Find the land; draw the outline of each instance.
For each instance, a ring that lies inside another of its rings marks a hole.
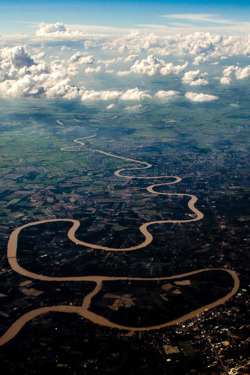
[[[191,107],[177,112],[170,108],[164,109],[145,107],[145,114],[108,113],[104,108],[86,108],[75,103],[68,109],[63,102],[48,105],[45,101],[35,101],[31,109],[15,102],[15,112],[10,105],[1,117],[2,167],[0,200],[1,204],[1,254],[2,260],[0,286],[1,300],[0,322],[1,336],[18,319],[30,311],[51,306],[73,306],[72,314],[52,311],[30,320],[14,338],[0,348],[0,369],[6,373],[44,373],[48,369],[54,369],[55,373],[78,374],[134,374],[230,373],[230,368],[242,374],[247,373],[247,351],[249,344],[249,327],[247,323],[249,308],[247,262],[249,262],[247,201],[249,196],[247,188],[247,130],[244,111],[236,116],[232,109],[224,108],[224,116],[218,117],[218,108],[197,109],[195,118],[191,116]],[[151,331],[119,329],[96,324],[73,312],[94,289],[93,281],[71,281],[72,277],[104,276],[129,279],[103,282],[102,289],[92,299],[90,310],[119,324],[138,328],[173,321],[184,307],[189,312],[225,296],[233,287],[232,278],[224,271],[213,271],[213,269],[233,270],[240,281],[240,290],[225,303],[203,312],[181,323]],[[78,246],[66,236],[71,224],[67,222],[49,222],[54,219],[72,219],[81,222],[75,236],[81,241],[103,247],[124,249],[141,243],[144,239],[138,228],[146,222],[169,220],[169,224],[155,224],[149,230],[154,240],[142,249],[117,252]],[[17,259],[21,266],[36,274],[68,279],[48,282],[16,273],[10,267],[7,257],[7,245],[10,234],[18,227],[37,221],[48,221],[43,224],[24,228],[20,234]],[[134,175],[135,163],[96,152],[95,149],[151,164],[153,168],[137,170],[136,175],[140,177],[151,176],[153,180],[120,178],[113,172],[126,168],[126,173]],[[204,220],[193,222],[193,213],[187,206],[189,199],[185,194],[194,195],[199,199],[194,206],[204,214]],[[209,273],[168,281],[132,280],[136,278],[154,279],[169,278],[189,272],[210,269]],[[160,176],[178,176],[183,179],[177,184],[163,185],[167,180],[153,179]],[[146,189],[151,184],[161,184],[157,189],[160,195],[153,195]],[[94,136],[84,140],[85,146],[73,144],[75,139]],[[134,358],[138,358],[138,368],[133,367]],[[188,223],[170,223],[188,219]],[[13,358],[12,353],[18,349],[18,356]]]

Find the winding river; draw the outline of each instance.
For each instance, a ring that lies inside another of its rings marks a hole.
[[[173,184],[180,182],[182,178],[175,176],[140,177],[135,175],[127,175],[125,171],[136,171],[151,168],[152,165],[146,162],[115,155],[111,153],[96,149],[92,149],[92,151],[111,157],[120,159],[140,165],[136,167],[119,169],[113,173],[118,177],[128,179],[168,179],[173,181],[148,186],[147,191],[153,194],[171,196],[185,196],[189,197],[188,207],[196,217],[184,220],[169,220],[153,221],[142,224],[138,229],[144,237],[144,241],[134,246],[127,248],[116,248],[108,247],[82,241],[76,238],[75,234],[80,225],[79,220],[69,219],[55,219],[39,221],[26,224],[15,229],[10,235],[7,250],[7,256],[10,266],[14,271],[31,279],[39,280],[48,282],[53,281],[86,281],[95,283],[94,289],[83,300],[82,306],[51,306],[39,308],[28,312],[15,321],[4,334],[0,338],[0,345],[3,345],[16,336],[26,323],[42,314],[53,312],[73,313],[83,317],[94,323],[104,326],[132,331],[138,331],[153,330],[176,324],[182,322],[195,316],[206,310],[214,307],[225,302],[237,292],[240,284],[237,274],[232,270],[221,268],[213,268],[198,270],[178,275],[168,277],[154,278],[118,277],[96,276],[56,277],[48,276],[31,272],[19,265],[17,258],[18,242],[19,233],[25,228],[51,222],[70,222],[72,225],[67,234],[68,238],[76,244],[94,249],[98,249],[110,252],[132,251],[144,248],[152,242],[153,238],[152,234],[148,230],[149,227],[156,224],[180,223],[181,224],[201,220],[204,215],[194,206],[197,201],[197,196],[189,194],[171,193],[157,192],[157,187]],[[139,281],[163,281],[178,279],[209,271],[220,271],[230,274],[234,282],[233,287],[229,293],[223,297],[209,304],[176,319],[159,325],[146,327],[132,327],[120,325],[110,321],[110,320],[89,310],[91,303],[93,297],[101,290],[103,282],[108,281],[128,280]],[[74,142],[78,144],[76,147],[64,147],[60,150],[64,152],[71,151],[78,151],[82,149],[84,145],[84,140],[95,137],[95,134],[88,137],[75,139]],[[62,121],[57,120],[59,125],[63,125]]]

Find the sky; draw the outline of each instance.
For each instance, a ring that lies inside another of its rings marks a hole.
[[[120,103],[131,102],[127,107],[136,110],[140,109],[144,100],[161,102],[163,104],[176,100],[199,103],[219,102],[234,87],[249,86],[250,70],[249,60],[250,52],[250,6],[245,0],[240,2],[211,0],[200,3],[196,0],[180,1],[128,1],[38,0],[0,0],[0,98],[62,98],[69,100],[80,100],[84,102],[104,101],[109,109]]]
[[[105,26],[107,32],[125,32],[121,29],[150,29],[164,32],[164,27],[170,27],[177,31],[183,32],[183,27],[192,28],[190,27],[201,28],[208,27],[212,31],[221,30],[222,33],[226,33],[232,30],[235,32],[245,33],[249,32],[249,25],[244,24],[250,20],[250,5],[249,1],[242,0],[238,1],[228,0],[209,0],[199,1],[195,0],[155,1],[149,1],[145,0],[141,1],[129,0],[122,1],[106,0],[94,0],[90,1],[80,0],[73,0],[69,1],[61,0],[25,0],[21,1],[13,0],[0,0],[0,34],[4,35],[19,33],[32,34],[35,28],[40,22],[51,23],[61,22],[68,25],[93,25],[92,31],[101,32],[105,29],[98,28],[98,26]]]

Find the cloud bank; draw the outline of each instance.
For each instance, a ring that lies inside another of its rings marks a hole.
[[[14,39],[8,39],[0,38],[0,97],[32,97],[77,99],[87,102],[100,101],[132,101],[157,100],[162,104],[178,97],[184,96],[190,101],[203,103],[219,99],[216,94],[196,93],[189,91],[192,86],[196,87],[209,85],[209,89],[221,83],[226,87],[231,83],[237,84],[238,80],[248,79],[250,75],[250,65],[245,66],[246,57],[250,55],[250,48],[249,37],[212,35],[211,33],[196,33],[188,35],[170,35],[160,36],[152,33],[148,34],[136,31],[123,35],[95,35],[87,34],[80,30],[61,23],[49,24],[41,23],[34,37],[25,38],[28,43],[13,45]],[[128,107],[135,107],[129,103]]]

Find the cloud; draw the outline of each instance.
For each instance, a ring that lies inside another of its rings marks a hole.
[[[125,76],[130,74],[132,72],[128,71],[118,71],[116,74],[119,76]]]
[[[227,77],[223,77],[220,79],[220,83],[225,84],[230,84],[231,82],[231,78]]]
[[[148,52],[153,48],[158,47],[159,43],[159,39],[156,35],[152,34],[141,34],[137,31],[138,32],[130,33],[130,34],[117,37],[109,38],[109,40],[105,40],[102,45],[102,49],[106,51],[116,51],[119,53],[125,53],[134,55],[143,52]]]
[[[163,15],[162,17],[166,18],[175,19],[181,19],[193,22],[207,22],[212,23],[225,24],[232,23],[232,20],[217,18],[219,17],[215,14],[203,13],[186,13],[184,14],[179,14]]]
[[[88,25],[80,24],[72,25],[67,25],[68,29],[69,30],[73,32],[77,29],[78,33],[82,33],[85,35],[91,33],[96,35],[98,34],[105,35],[116,34],[127,33],[131,32],[131,28],[122,27],[106,26],[98,25],[94,25],[86,24]]]
[[[121,57],[118,57],[116,58],[103,60],[103,59],[98,60],[97,63],[102,64],[103,64],[107,67],[111,66],[109,65],[125,60]]]
[[[208,55],[207,58],[204,54],[200,54],[202,55],[199,55],[194,59],[193,64],[195,65],[199,65],[207,61],[208,59]]]
[[[128,62],[133,62],[138,59],[139,56],[137,55],[130,55],[123,61]]]
[[[150,96],[146,91],[142,91],[140,90],[136,87],[137,88],[130,89],[124,92],[120,97],[121,100],[143,100],[149,98],[151,98],[151,94]]]
[[[114,105],[113,103],[109,105],[105,108],[109,110],[115,107],[115,103]]]
[[[190,22],[192,17],[193,22],[203,22],[199,26],[193,24],[189,27],[182,24],[178,26],[168,25],[136,25],[140,28],[132,32],[127,28],[119,28],[101,27],[93,25],[72,25],[60,23],[50,24],[42,23],[35,26],[39,27],[34,36],[24,36],[16,35],[3,37],[4,42],[15,43],[33,43],[37,45],[39,43],[53,43],[59,45],[67,46],[77,42],[86,50],[90,48],[95,49],[101,48],[105,51],[115,51],[119,53],[126,53],[129,63],[129,58],[133,59],[137,55],[142,52],[149,55],[166,56],[170,55],[181,56],[195,55],[195,57],[202,55],[202,58],[195,60],[195,64],[200,63],[208,57],[232,56],[242,54],[247,55],[250,51],[249,35],[250,31],[250,22],[235,22],[230,27],[222,22],[222,19],[210,14],[191,14],[187,15],[169,15],[165,16],[165,20],[177,20],[176,16],[188,17]],[[210,22],[208,26],[206,24],[210,19],[217,22],[216,28]],[[120,35],[114,34],[107,34],[113,31],[120,32]],[[244,33],[245,35],[235,36],[235,34]],[[96,34],[101,30],[102,34]],[[234,36],[228,34],[231,32]]]
[[[86,74],[91,73],[99,73],[102,69],[102,67],[101,66],[97,66],[96,68],[89,67],[85,69],[85,73],[88,73]]]
[[[13,45],[13,40],[0,39],[0,84],[0,96],[27,97],[31,96],[47,98],[61,97],[70,99],[75,98],[82,98],[82,100],[128,100],[137,101],[148,99],[167,101],[176,96],[178,92],[173,90],[156,92],[155,85],[153,93],[142,88],[152,80],[141,78],[134,75],[156,76],[181,75],[181,77],[171,78],[171,82],[176,82],[175,90],[180,84],[180,78],[184,84],[192,86],[207,85],[209,79],[198,69],[187,71],[188,59],[197,64],[209,61],[209,68],[212,69],[211,61],[220,60],[220,64],[216,68],[216,75],[221,84],[227,85],[233,80],[243,80],[250,76],[250,66],[241,66],[241,55],[246,56],[250,51],[248,37],[223,37],[206,33],[198,33],[187,35],[174,35],[160,36],[135,32],[124,35],[105,35],[83,35],[63,24],[57,23],[55,24],[42,24],[38,34],[52,36],[47,39],[37,35],[31,41],[31,45]],[[95,86],[84,87],[84,82],[80,84],[73,83],[84,79],[91,86],[91,78],[85,74],[97,73],[103,70],[102,79],[98,84],[104,84],[105,73],[113,74],[113,76],[106,76],[105,86],[100,86],[100,90],[92,90]],[[204,94],[187,93],[186,98],[195,101],[209,101],[213,96]],[[66,47],[62,55],[61,47],[66,39],[72,43],[72,39],[67,36],[76,34],[80,37],[75,44],[71,44],[71,53]],[[224,57],[233,57],[232,61],[239,61],[236,65],[225,66]],[[86,52],[85,44],[93,48],[92,53]],[[12,46],[1,47],[4,42]],[[114,64],[114,69],[104,68]],[[171,61],[166,57],[160,57],[171,55]],[[239,59],[234,58],[239,54]],[[218,72],[223,70],[223,74]]]
[[[124,109],[131,112],[135,112],[139,110],[143,107],[140,103],[139,105],[131,106],[124,107],[126,108]]]
[[[93,90],[85,90],[81,98],[82,101],[94,101],[105,100],[103,101],[109,100],[116,99],[120,97],[121,93],[120,91],[104,90],[99,91]]]
[[[70,57],[69,62],[70,63],[88,64],[93,64],[94,62],[94,57],[92,55],[86,56],[81,53],[78,51],[77,53]]]
[[[39,24],[39,27],[35,34],[38,38],[57,39],[67,39],[76,37],[77,38],[81,38],[87,35],[84,33],[75,27],[73,28],[69,25],[66,26],[65,24],[58,22],[54,24],[47,24],[43,22]]]
[[[36,55],[32,56],[32,59],[38,61],[39,60],[43,61],[41,60],[45,57],[46,53],[45,52],[41,52]]]
[[[165,63],[165,61],[157,58],[152,55],[150,55],[145,59],[141,60],[137,60],[131,68],[130,67],[131,72],[141,74],[145,74],[151,76],[158,74],[161,75],[178,74],[184,70],[187,66],[188,62],[182,65],[178,65],[174,66],[173,63]]]
[[[119,57],[111,59],[101,59],[97,61],[97,63],[102,64],[103,64],[107,67],[108,67],[112,64],[115,64],[119,62],[133,62],[140,56],[136,55],[130,55],[126,57]]]
[[[206,80],[202,78],[200,78],[198,79],[193,81],[189,83],[191,85],[189,86],[194,86],[207,85],[209,82]]]
[[[231,65],[233,66],[230,66],[226,67],[223,71],[223,76],[226,77],[230,77],[233,72],[235,71],[235,66]]]
[[[189,31],[193,32],[197,31],[202,32],[210,31],[214,32],[227,33],[243,33],[248,34],[249,32],[250,23],[243,21],[238,21],[234,19],[222,18],[217,14],[205,13],[187,13],[185,14],[168,14],[160,16],[170,21],[173,20],[178,20],[178,23],[174,22],[170,22],[168,26],[170,30],[171,28],[176,29],[175,26],[179,26],[179,32],[185,31],[186,28],[186,33]]]
[[[244,79],[249,77],[250,75],[250,65],[247,66],[242,68],[238,66],[236,66],[232,65],[227,67],[223,70],[223,76],[220,81],[223,84],[227,84],[231,83],[232,79],[232,74],[235,73],[235,78],[238,80]]]
[[[18,69],[19,69],[23,67],[29,67],[34,64],[34,60],[29,56],[27,52],[23,46],[16,46],[12,48],[4,48],[1,52],[1,59],[5,61],[1,64],[4,64],[5,68],[6,68],[8,64],[10,68],[11,67]]]
[[[197,71],[190,71],[185,73],[183,79],[182,78],[183,83],[188,84],[191,86],[206,85],[209,83],[208,81],[202,78],[200,74],[200,70],[195,70]]]
[[[147,92],[139,90],[136,86],[136,88],[130,89],[126,91],[103,90],[98,91],[94,90],[85,90],[81,98],[82,101],[97,101],[104,100],[102,101],[118,99],[125,101],[132,101],[136,100],[137,101],[146,99],[152,97]]]
[[[167,24],[143,24],[135,25],[134,30],[131,30],[131,28],[84,24],[65,24],[58,22],[54,24],[38,23],[32,23],[32,27],[37,26],[39,27],[35,35],[40,38],[55,38],[59,39],[63,37],[67,39],[73,38],[78,39],[87,35],[99,35],[103,36],[108,35],[113,35],[130,34],[135,36],[139,32],[150,34],[150,33],[155,32],[159,35],[176,35],[181,33],[182,35],[198,32],[208,32],[226,34],[233,33],[241,34],[239,33],[249,34],[250,24],[249,22],[223,18],[216,14],[204,13],[177,14],[167,15],[160,16],[166,20]],[[89,46],[91,47],[92,42]]]
[[[155,97],[160,99],[164,101],[168,101],[178,95],[180,93],[177,91],[171,90],[167,91],[162,90],[158,91],[155,95]]]
[[[48,34],[52,34],[59,33],[63,34],[67,32],[65,25],[62,23],[58,22],[54,24],[52,24],[40,23],[39,28],[36,32],[36,35],[39,36],[43,36]]]
[[[72,98],[78,96],[81,89],[70,83],[72,76],[76,74],[76,68],[70,64],[65,64],[65,61],[54,60],[49,63],[47,63],[41,59],[43,55],[39,55],[37,60],[29,54],[27,49],[23,46],[16,46],[12,48],[3,48],[0,52],[0,71],[2,72],[0,86],[0,95],[4,97],[12,96],[13,97],[39,96],[50,98],[59,96],[67,98]]]
[[[235,75],[237,79],[241,79],[248,78],[250,75],[250,65],[249,65],[244,68],[236,67],[235,71]]]
[[[217,96],[206,94],[201,93],[187,92],[185,95],[186,98],[192,101],[197,102],[208,102],[219,99],[218,98],[218,96]]]

